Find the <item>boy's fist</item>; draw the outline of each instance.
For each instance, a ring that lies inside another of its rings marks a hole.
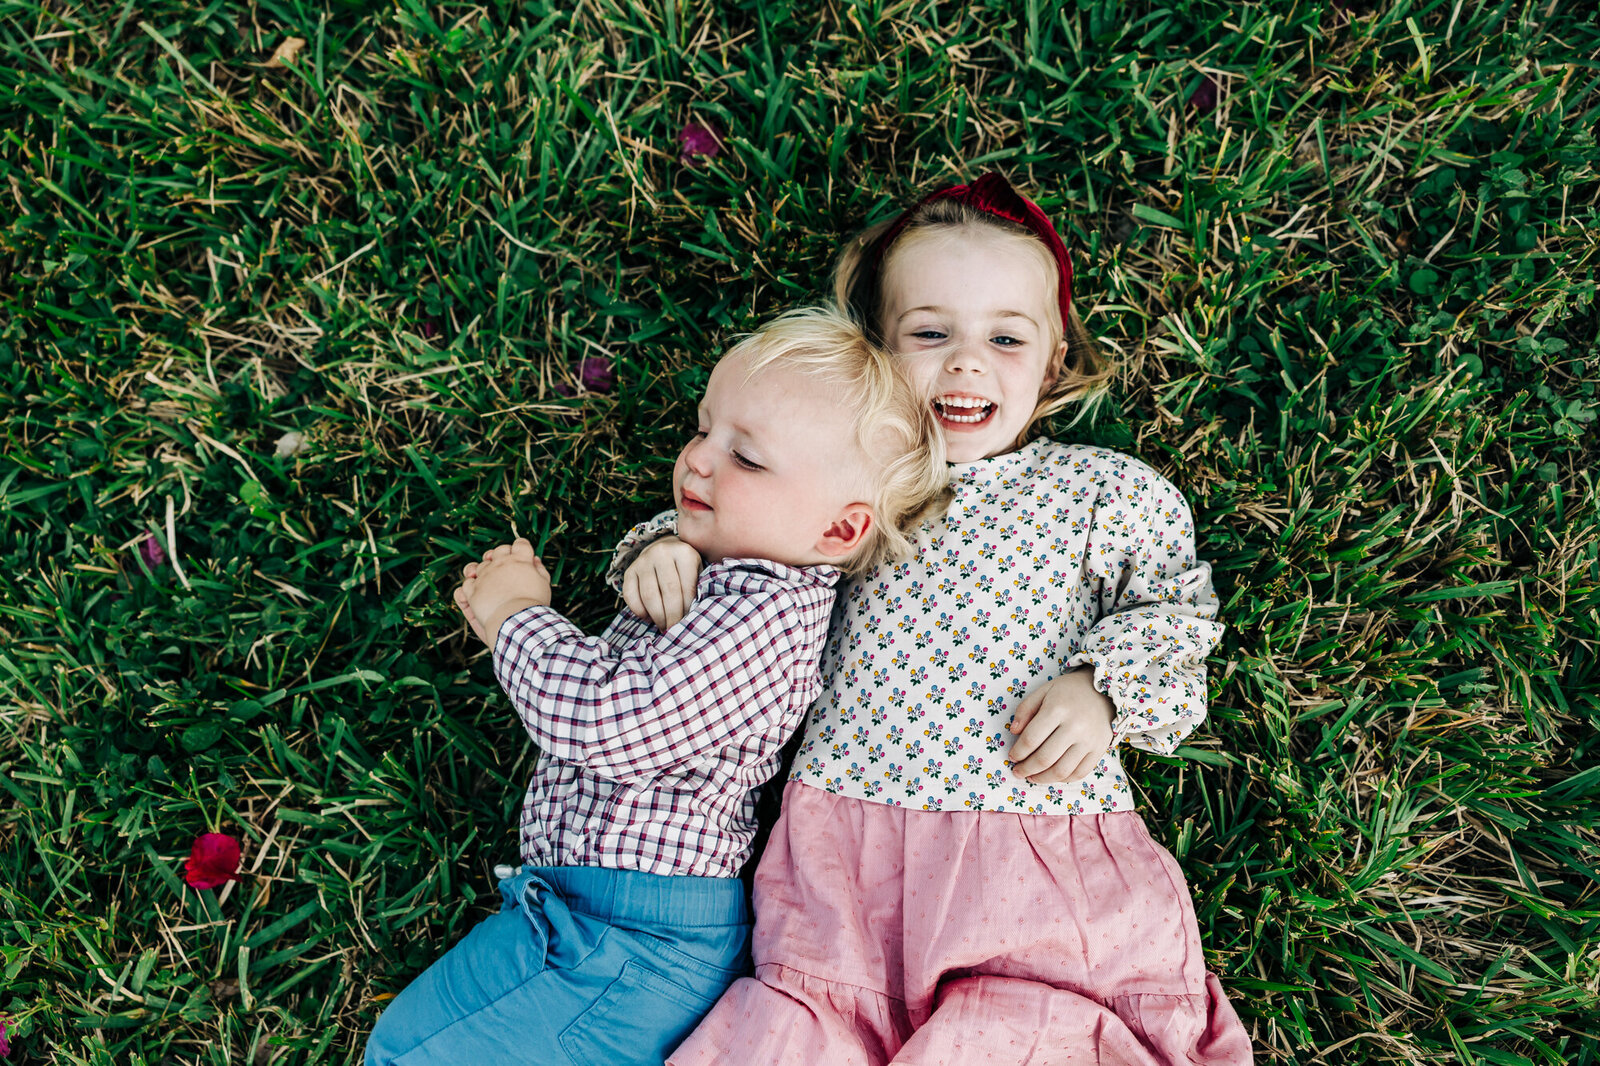
[[[463,582],[454,592],[454,599],[475,634],[492,648],[502,623],[513,614],[532,606],[548,606],[551,601],[550,575],[526,538],[519,538],[511,544],[503,544],[485,552],[481,561],[467,564],[462,570]]]

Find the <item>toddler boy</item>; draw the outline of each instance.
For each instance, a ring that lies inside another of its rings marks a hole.
[[[663,631],[644,618],[644,600],[673,590],[629,588],[629,605],[598,638],[588,637],[551,607],[550,576],[525,539],[497,547],[466,567],[455,598],[472,628],[492,648],[495,673],[541,754],[524,802],[521,831],[522,869],[499,883],[504,904],[400,994],[380,1018],[366,1048],[367,1064],[548,1063],[600,1066],[661,1062],[747,965],[750,917],[739,872],[755,834],[754,793],[778,768],[781,748],[820,689],[818,666],[838,579],[909,548],[905,533],[942,502],[947,478],[941,439],[926,402],[845,316],[812,308],[784,315],[735,345],[715,366],[699,409],[699,428],[677,458],[673,478],[674,512],[630,532],[618,555],[672,527],[704,563],[686,614]]]

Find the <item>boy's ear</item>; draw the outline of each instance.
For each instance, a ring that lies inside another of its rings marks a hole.
[[[816,551],[826,558],[840,558],[848,555],[858,547],[875,522],[875,516],[870,504],[857,502],[846,505],[816,544]]]

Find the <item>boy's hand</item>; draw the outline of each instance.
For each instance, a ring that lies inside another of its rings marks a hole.
[[[468,564],[462,569],[463,583],[454,591],[454,599],[475,634],[492,648],[501,625],[513,614],[530,606],[548,606],[551,601],[550,576],[543,563],[534,553],[530,542],[523,537],[510,544],[503,544],[484,553],[482,561]]]
[[[1094,688],[1092,668],[1078,668],[1029,691],[1017,708],[1010,729],[1016,736],[1010,754],[1013,772],[1035,783],[1058,783],[1078,780],[1088,775],[1108,751],[1113,737],[1112,724],[1115,710],[1112,700]]]
[[[623,582],[623,597],[628,608],[636,617],[647,618],[660,629],[665,630],[682,618],[689,610],[695,596],[701,560],[696,550],[675,536],[666,536],[656,540],[641,551],[625,572]]]

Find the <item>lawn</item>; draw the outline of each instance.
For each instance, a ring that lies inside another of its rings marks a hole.
[[[1122,367],[1099,416],[1053,429],[1144,457],[1189,494],[1231,630],[1212,660],[1212,719],[1175,758],[1132,757],[1147,820],[1189,876],[1208,953],[1268,1063],[1600,1063],[1600,514],[1597,509],[1600,40],[1592,0],[1383,0],[947,3],[444,3],[0,0],[0,391],[6,405],[0,479],[0,1007],[14,1063],[223,1064],[353,1063],[382,1004],[494,904],[492,866],[515,861],[514,816],[533,751],[448,599],[461,562],[516,532],[532,536],[556,572],[558,605],[595,627],[618,606],[600,577],[615,538],[666,500],[671,463],[718,347],[772,312],[821,297],[839,241],[931,184],[1001,168],[1059,219],[1077,265],[1081,306]],[[212,830],[244,842],[242,880],[212,891],[183,883],[191,840]]]

